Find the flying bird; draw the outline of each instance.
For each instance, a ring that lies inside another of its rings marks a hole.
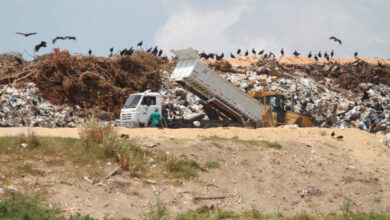
[[[70,40],[76,40],[76,37],[74,36],[66,36],[63,38]]]
[[[280,52],[282,57],[283,55],[284,57],[284,49],[282,48]]]
[[[297,57],[301,54],[299,53],[295,50],[293,54],[296,58]]]
[[[341,45],[342,45],[342,41],[334,36],[329,37],[330,40],[333,40]]]
[[[59,36],[58,36],[52,40],[52,42],[54,45],[56,41],[59,40],[65,40],[65,37]]]
[[[28,33],[26,33],[16,32],[16,34],[22,35],[26,37],[29,37],[27,36],[38,34],[36,32]]]
[[[237,55],[240,55],[241,51],[241,49],[238,49],[237,51]]]
[[[41,43],[35,46],[35,47],[34,51],[37,52],[38,52],[41,47],[46,47],[47,45],[48,44],[44,41],[41,41]]]
[[[334,130],[333,132],[332,130],[331,137],[334,138],[335,134]]]
[[[234,58],[232,59],[236,58],[232,53],[230,54],[231,58]]]
[[[307,57],[310,58],[312,57],[312,52],[311,50]]]
[[[262,55],[264,53],[264,49],[262,49],[258,54],[258,55]]]
[[[344,140],[343,139],[343,136],[339,135],[341,136],[337,136],[337,140],[340,141]]]

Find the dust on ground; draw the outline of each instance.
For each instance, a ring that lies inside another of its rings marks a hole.
[[[200,172],[198,177],[188,180],[173,180],[165,178],[146,177],[139,179],[130,177],[126,172],[113,176],[110,180],[102,179],[94,180],[91,184],[75,171],[75,166],[70,163],[49,167],[45,161],[52,159],[42,155],[39,160],[27,161],[45,172],[44,176],[17,175],[10,177],[11,187],[27,193],[32,191],[37,187],[45,187],[50,194],[49,201],[58,205],[67,215],[76,213],[89,214],[95,217],[112,216],[126,216],[139,219],[146,216],[150,205],[158,196],[165,203],[172,214],[181,213],[200,206],[204,203],[209,205],[213,204],[234,211],[246,211],[253,205],[265,213],[272,213],[279,209],[283,215],[290,215],[304,211],[316,214],[327,214],[332,211],[340,212],[340,206],[346,197],[352,200],[352,209],[361,212],[369,212],[390,213],[390,166],[390,149],[384,146],[376,135],[356,129],[339,129],[309,128],[290,129],[282,128],[265,128],[253,130],[239,128],[193,129],[135,129],[117,128],[119,134],[129,134],[131,138],[137,138],[146,149],[149,144],[160,143],[157,147],[149,149],[168,152],[172,155],[195,160],[202,164],[207,161],[217,161],[222,167]],[[282,145],[282,149],[275,149],[262,146],[246,146],[230,140],[206,139],[203,138],[215,136],[228,138],[237,137],[244,140],[261,140],[276,141]],[[33,128],[34,132],[43,136],[78,137],[76,129],[55,129]],[[0,132],[0,136],[14,135],[26,128],[2,128]],[[106,175],[115,168],[115,164],[102,164],[101,171]],[[209,197],[211,196],[225,196],[222,199],[195,201],[194,197]],[[331,131],[344,137],[341,142],[330,136]],[[7,167],[1,166],[0,171],[4,171]]]

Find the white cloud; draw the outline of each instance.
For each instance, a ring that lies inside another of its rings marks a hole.
[[[225,52],[225,54],[240,49],[262,48],[278,53],[282,47],[289,55],[296,49],[303,54],[313,51],[335,50],[337,56],[352,56],[353,52],[357,51],[364,56],[375,56],[390,57],[390,29],[386,28],[390,26],[390,15],[386,9],[390,9],[390,1],[382,0],[369,1],[359,0],[331,0],[327,1],[315,0],[310,1],[300,0],[289,1],[279,0],[268,0],[218,1],[214,0],[206,1],[179,1],[175,4],[169,4],[170,9],[165,9],[168,14],[168,20],[156,31],[155,42],[166,50],[176,48],[191,47],[208,52]],[[343,45],[339,46],[328,39],[331,34],[343,39]],[[206,3],[212,2],[211,6]]]
[[[213,51],[223,51],[236,50],[243,42],[250,40],[246,37],[243,39],[235,41],[229,35],[230,27],[240,21],[241,16],[245,13],[251,10],[251,1],[242,1],[238,4],[228,4],[224,7],[212,10],[205,8],[197,8],[193,7],[189,4],[182,4],[171,13],[166,23],[157,31],[156,40],[156,44],[165,49],[192,47],[200,50]],[[258,39],[260,40],[258,41],[267,42],[267,40]]]

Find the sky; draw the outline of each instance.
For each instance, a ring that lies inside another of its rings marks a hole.
[[[375,57],[390,58],[390,0],[194,0],[110,0],[68,0],[64,1],[54,0],[0,0],[0,53],[21,52],[26,60],[30,55],[39,55],[51,52],[53,48],[67,49],[74,54],[87,54],[90,48],[94,55],[107,56],[111,47],[117,52],[121,49],[133,47],[142,40],[144,49],[157,45],[164,50],[165,55],[171,56],[170,49],[191,47],[200,51],[225,53],[225,57],[240,48],[244,51],[250,49],[272,51],[278,56],[283,47],[286,55],[291,55],[295,49],[303,55],[313,52],[335,50],[335,57],[352,57],[356,50],[363,57]],[[77,37],[76,41],[57,41],[54,46],[51,42],[54,37],[64,35]],[[35,53],[34,46],[42,41],[48,42],[48,46]],[[38,32],[38,34],[28,37],[18,35],[14,32]],[[342,40],[343,44],[339,45],[329,39],[331,35]]]

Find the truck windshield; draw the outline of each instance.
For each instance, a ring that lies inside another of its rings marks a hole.
[[[124,107],[127,108],[135,108],[139,102],[141,98],[141,95],[131,95],[126,101]]]

